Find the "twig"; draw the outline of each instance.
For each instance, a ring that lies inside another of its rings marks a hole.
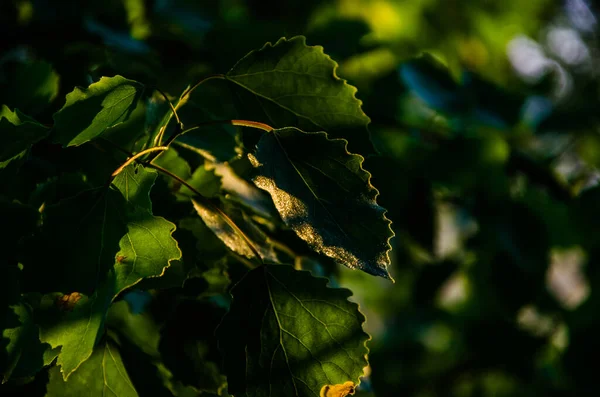
[[[151,152],[168,150],[168,146],[158,146],[160,147],[155,147],[144,150],[134,155],[129,158],[118,168],[111,174],[111,178],[115,178],[122,170],[130,164],[146,154]]]
[[[262,257],[255,246],[241,229],[231,220],[227,214],[205,197],[196,189],[187,182],[175,174],[164,168],[152,163],[147,163],[146,166],[153,168],[173,178],[196,194],[203,204],[207,205],[221,216],[222,216],[225,221],[234,231],[240,235],[253,253],[259,260],[262,264],[264,263]]]

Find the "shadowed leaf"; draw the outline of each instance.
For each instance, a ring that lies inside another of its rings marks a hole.
[[[319,396],[323,386],[348,382],[357,382],[367,364],[366,355],[368,351],[364,343],[370,338],[362,329],[364,317],[358,310],[357,305],[346,300],[351,294],[349,290],[326,288],[327,279],[313,277],[307,272],[294,270],[291,266],[279,265],[267,265],[253,270],[232,289],[233,301],[230,310],[217,330],[219,345],[225,356],[225,367],[230,393],[239,396],[265,396],[269,395],[307,397]]]
[[[274,44],[268,43],[261,49],[251,52],[243,58],[227,73],[226,77],[252,95],[254,100],[248,100],[247,103],[256,102],[258,106],[253,111],[253,120],[262,121],[276,128],[294,126],[307,131],[327,131],[332,137],[349,139],[352,151],[367,155],[374,153],[367,127],[370,120],[361,109],[362,102],[355,97],[356,88],[336,76],[337,63],[324,53],[321,46],[307,46],[303,35],[288,39],[283,38]],[[261,120],[255,119],[259,114],[263,115]]]

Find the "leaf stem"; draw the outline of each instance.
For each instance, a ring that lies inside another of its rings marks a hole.
[[[165,132],[172,117],[175,116],[177,124],[175,131],[174,130],[173,135],[177,135],[183,128],[183,124],[180,120],[176,109],[166,95],[166,94],[157,88],[156,90],[161,93],[171,109],[171,113],[164,116],[162,121],[162,125],[160,129],[153,142],[154,146],[160,146]],[[149,159],[149,161],[153,160],[154,156],[153,158]],[[164,145],[168,147],[168,144]]]
[[[187,182],[175,174],[164,168],[152,163],[146,163],[147,167],[153,168],[169,176],[185,186],[198,196],[199,201],[206,205],[219,214],[232,229],[241,236],[252,252],[259,260],[263,265],[264,263],[262,257],[257,249],[246,235],[225,212],[215,205],[201,193]]]
[[[157,88],[155,88],[164,98],[165,100],[169,105],[171,109],[172,113],[172,115],[176,118],[176,122],[181,126],[183,126],[177,113],[177,110],[173,105],[165,93],[161,90]],[[184,128],[182,127],[181,127],[182,129]]]
[[[162,151],[166,150],[169,148],[166,146],[157,146],[159,147],[155,147],[149,148],[138,153],[134,155],[129,158],[118,168],[111,174],[111,178],[115,178],[120,172],[130,164],[146,154],[151,152]]]
[[[193,86],[185,90],[180,97],[180,99],[178,103],[175,107],[177,109],[185,103],[184,99],[188,96],[198,87],[205,82],[210,80],[213,79],[226,79],[225,75],[221,74],[214,74],[216,75],[211,75],[204,78],[197,83]]]
[[[244,120],[213,120],[211,121],[205,122],[197,124],[181,132],[182,134],[207,126],[223,124],[227,124],[258,129],[268,132],[271,132],[274,128],[264,123],[254,121]]]

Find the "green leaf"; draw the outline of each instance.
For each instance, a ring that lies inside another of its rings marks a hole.
[[[120,240],[120,250],[117,254],[115,268],[117,275],[117,293],[136,284],[144,278],[161,276],[170,265],[171,261],[181,259],[181,252],[176,241],[172,235],[176,226],[162,217],[153,216],[149,211],[137,210],[128,214],[127,221],[127,234]]]
[[[232,290],[233,302],[217,331],[219,346],[225,357],[225,367],[230,393],[239,396],[265,396],[269,395],[307,397],[319,396],[322,386],[340,384],[350,381],[357,384],[367,363],[366,356],[368,350],[364,344],[370,337],[361,329],[365,318],[358,310],[357,305],[346,300],[351,294],[350,290],[326,288],[327,279],[312,277],[309,272],[295,270],[290,266],[270,265],[251,270]]]
[[[239,210],[229,206],[225,209],[219,210],[216,204],[208,205],[207,202],[192,199],[193,206],[207,227],[211,229],[220,240],[231,250],[242,256],[249,258],[255,258],[256,255],[250,247],[250,243],[257,250],[263,260],[278,262],[276,255],[272,246],[269,242],[266,234],[253,223],[246,214]]]
[[[204,301],[183,300],[173,310],[161,331],[161,338],[159,349],[165,365],[173,373],[173,381],[179,381],[184,385],[192,386],[200,391],[217,393],[224,388],[226,381],[225,377],[222,373],[220,365],[221,359],[218,349],[214,332],[224,314],[224,310],[212,303]],[[200,321],[190,322],[190,318],[202,319]]]
[[[43,355],[46,348],[40,341],[38,327],[34,324],[30,308],[22,302],[10,307],[11,313],[16,316],[18,322],[14,328],[3,319],[0,319],[0,337],[8,339],[8,343],[6,347],[6,358],[1,354],[0,367],[1,383],[6,382],[11,376],[16,377],[20,377],[31,376],[41,369],[43,365]]]
[[[206,162],[206,163],[196,168],[190,178],[186,182],[188,183],[198,191],[205,197],[215,197],[220,193],[221,187],[221,177],[215,173],[215,168],[211,166],[211,163]],[[180,192],[187,195],[195,195],[186,185],[181,185]]]
[[[208,226],[203,221],[199,216],[182,218],[178,224],[179,228],[190,232],[195,240],[196,255],[196,259],[205,262],[212,262],[217,261],[227,254],[227,249],[222,242]]]
[[[0,85],[0,89],[4,92],[3,98],[7,103],[31,114],[36,114],[45,109],[56,97],[59,91],[59,83],[60,79],[58,75],[53,69],[50,63],[43,61],[26,61],[14,66],[14,70],[3,72],[3,80],[8,83]]]
[[[91,355],[94,345],[103,331],[104,318],[108,307],[116,295],[147,277],[161,276],[171,261],[181,259],[181,252],[172,234],[176,226],[163,218],[152,215],[149,193],[157,176],[156,172],[132,163],[116,177],[114,183],[115,187],[96,189],[84,192],[74,198],[61,201],[58,205],[49,207],[45,217],[42,243],[45,250],[34,260],[24,263],[30,279],[42,276],[39,289],[84,292],[78,299],[65,307],[65,302],[71,302],[70,295],[48,295],[40,315],[44,319],[42,329],[42,340],[54,347],[62,346],[58,362],[66,378]],[[54,266],[41,266],[49,262]]]
[[[211,79],[204,83],[184,99],[178,113],[181,119],[185,121],[187,128],[200,124],[206,124],[200,128],[189,131],[178,137],[175,143],[198,154],[209,161],[226,162],[241,156],[242,152],[241,147],[240,128],[223,123],[218,123],[211,125],[206,123],[216,120],[228,120],[240,118],[235,106],[229,81],[218,79]]]
[[[62,200],[57,204],[46,207],[42,213],[43,225],[41,232],[27,242],[23,260],[23,277],[25,281],[24,288],[28,291],[47,293],[60,291],[66,293],[77,291],[86,295],[91,295],[99,285],[103,283],[107,273],[115,262],[115,255],[119,249],[119,242],[127,231],[127,224],[123,218],[125,210],[125,202],[121,193],[113,188],[98,188],[82,192],[74,197]]]
[[[117,293],[135,284],[145,277],[160,276],[171,261],[181,259],[181,253],[172,235],[175,225],[161,217],[152,215],[149,193],[157,176],[156,170],[147,170],[138,164],[130,164],[114,179],[114,187],[89,190],[69,199],[63,200],[56,205],[50,206],[44,211],[42,232],[29,243],[45,249],[29,251],[24,261],[24,274],[30,285],[28,289],[46,292],[78,292],[90,295],[103,280],[108,270],[115,266],[117,284],[115,288]],[[53,263],[46,267],[45,263]]]
[[[151,212],[152,210],[152,203],[149,195],[157,177],[157,171],[150,169],[146,169],[138,164],[131,164],[123,169],[115,178],[112,183],[123,195],[130,208],[139,208]]]
[[[95,396],[136,397],[138,394],[131,381],[123,362],[117,345],[109,340],[95,348],[93,354],[66,382],[62,377],[57,366],[50,369],[50,377],[46,397]]]
[[[192,172],[190,166],[186,160],[182,158],[174,148],[169,148],[169,149],[160,153],[153,161],[155,164],[168,170],[182,179],[187,181],[191,176]],[[172,191],[179,190],[180,182],[170,177],[165,175],[165,176]]]
[[[3,142],[2,148],[0,148],[0,167],[4,163],[9,161],[21,155],[35,143],[47,136],[49,129],[40,124],[16,110],[12,111],[4,104],[0,111],[0,136]]]
[[[348,139],[351,150],[367,155],[374,153],[367,127],[370,121],[361,108],[362,102],[355,97],[356,88],[336,76],[337,63],[324,53],[321,46],[307,46],[303,35],[288,39],[282,38],[274,45],[267,43],[262,49],[251,52],[243,58],[227,73],[226,77],[252,95],[264,114],[264,119],[258,120],[253,116],[250,120],[263,121],[276,128],[294,126],[307,131],[327,131],[332,137]]]
[[[213,267],[206,270],[201,270],[199,269],[190,273],[190,274],[183,284],[183,293],[189,296],[204,297],[210,297],[220,295],[226,293],[227,289],[231,283],[231,280],[227,271],[226,258],[225,256],[222,260],[217,262],[212,265]]]
[[[254,181],[257,186],[269,192],[284,222],[314,250],[334,259],[337,263],[375,275],[390,278],[387,268],[390,262],[388,252],[391,248],[389,241],[394,235],[390,227],[390,221],[384,216],[385,210],[376,203],[378,192],[370,183],[370,174],[362,168],[363,157],[346,151],[346,141],[342,139],[330,139],[325,132],[304,132],[295,128],[283,128],[264,135],[259,142],[255,155],[248,155],[258,171]]]
[[[109,128],[128,119],[130,115],[136,107],[137,102],[143,91],[143,86],[138,82],[126,79],[120,76],[103,77],[97,82],[92,84],[86,89],[77,88],[67,95],[65,104],[59,111],[54,114],[54,140],[64,146],[77,146],[100,136]]]
[[[221,189],[227,193],[227,199],[238,203],[248,210],[266,219],[274,220],[279,218],[277,211],[274,207],[271,199],[268,194],[243,178],[234,170],[230,164],[222,163],[215,163],[215,174],[221,179]],[[248,163],[250,170],[253,171],[247,158],[242,159]]]
[[[91,356],[97,341],[103,332],[106,313],[114,296],[115,274],[111,271],[102,286],[91,296],[82,295],[77,293],[65,295],[59,293],[49,294],[43,297],[39,308],[35,314],[35,318],[40,327],[40,339],[44,342],[49,343],[53,349],[62,346],[57,362],[65,380]]]
[[[120,249],[116,256],[115,270],[117,275],[117,293],[136,284],[144,278],[161,276],[172,261],[181,259],[182,254],[172,234],[177,226],[161,217],[152,215],[152,208],[149,193],[157,177],[157,172],[137,164],[130,164],[114,179],[115,186],[120,190],[128,204],[125,219],[127,226],[127,232],[119,243]]]

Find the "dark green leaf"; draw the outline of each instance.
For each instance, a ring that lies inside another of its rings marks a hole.
[[[193,151],[209,161],[226,162],[239,157],[242,153],[241,149],[240,128],[224,123],[216,123],[211,125],[210,122],[216,120],[228,120],[240,118],[234,104],[229,82],[221,79],[211,79],[201,85],[186,98],[183,106],[179,109],[178,114],[185,123],[185,129],[201,124],[200,128],[192,130],[178,137],[175,143]]]
[[[226,380],[221,371],[220,365],[221,359],[217,346],[214,332],[225,311],[211,303],[201,301],[183,300],[174,310],[162,329],[159,350],[166,366],[173,374],[173,381],[179,381],[184,385],[192,386],[201,391],[217,393],[224,387]],[[195,318],[200,321],[190,322],[189,318]]]
[[[263,110],[265,118],[260,120],[276,128],[294,126],[307,131],[325,131],[335,138],[345,138],[349,141],[351,150],[367,155],[374,153],[367,127],[370,120],[361,109],[361,101],[355,97],[356,89],[337,77],[336,72],[337,64],[326,54],[321,46],[307,46],[303,36],[298,36],[288,40],[282,37],[275,45],[268,43],[261,49],[250,53],[238,62],[227,74],[228,79],[253,95],[255,100]]]
[[[16,327],[12,327],[0,318],[0,337],[8,339],[8,343],[6,347],[6,362],[4,362],[4,357],[0,354],[0,375],[2,376],[1,383],[6,382],[11,376],[18,377],[31,376],[41,369],[44,363],[43,356],[46,346],[40,343],[39,332],[38,327],[34,324],[30,309],[24,302],[10,307],[12,315],[13,312],[17,319]]]
[[[29,61],[16,64],[13,70],[9,70],[4,77],[8,80],[6,84],[1,84],[0,88],[3,92],[0,96],[12,106],[16,107],[30,114],[36,114],[45,109],[56,97],[59,91],[59,83],[60,79],[58,75],[53,69],[50,63],[43,61]]]
[[[11,111],[5,104],[0,111],[0,136],[3,142],[2,148],[0,150],[0,167],[4,168],[2,164],[17,157],[30,148],[32,144],[36,143],[45,137],[48,133],[49,129],[18,111],[19,110]]]
[[[346,300],[351,294],[349,290],[326,288],[327,279],[313,277],[307,272],[294,270],[291,266],[278,265],[260,266],[249,274],[232,289],[233,302],[230,310],[217,330],[219,345],[225,356],[225,365],[230,393],[239,396],[265,396],[269,395],[305,397],[319,396],[323,386],[341,384],[348,381],[357,383],[367,363],[366,356],[368,350],[364,343],[370,338],[362,329],[364,317],[358,310],[357,305]]]
[[[370,183],[370,174],[362,168],[363,157],[349,153],[346,149],[346,141],[342,139],[330,139],[325,132],[308,133],[294,128],[283,128],[264,135],[260,141],[255,155],[250,155],[258,174],[253,181],[259,187],[269,192],[284,222],[296,232],[314,250],[334,259],[337,263],[375,275],[390,278],[387,268],[390,262],[388,252],[391,248],[389,241],[394,235],[390,227],[390,221],[384,216],[385,210],[376,203],[377,191]]]
[[[77,88],[67,95],[65,104],[54,116],[54,140],[64,146],[74,146],[82,144],[100,136],[109,128],[128,119],[130,115],[136,107],[139,98],[143,90],[143,86],[139,83],[119,76],[101,78],[98,82],[92,84],[86,89]]]
[[[28,241],[23,260],[25,285],[26,291],[51,292],[60,291],[65,293],[78,292],[89,295],[103,282],[108,271],[115,264],[115,255],[119,249],[119,242],[127,232],[127,224],[123,218],[125,211],[125,202],[121,193],[113,188],[100,188],[85,191],[74,197],[60,201],[57,205],[48,206],[42,213],[43,225],[40,233]]]

